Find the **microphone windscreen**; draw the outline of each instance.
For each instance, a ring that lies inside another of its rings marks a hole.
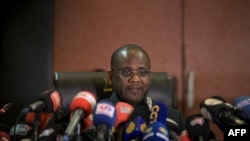
[[[164,124],[160,122],[157,121],[152,123],[147,126],[143,135],[143,139],[141,140],[146,141],[169,141],[169,135],[168,130]]]
[[[128,141],[128,140],[132,140],[137,138],[141,140],[142,136],[143,136],[143,132],[144,132],[147,125],[144,119],[140,116],[139,116],[134,119],[130,121],[126,122],[125,127],[124,133],[123,136],[123,140]]]
[[[134,110],[134,107],[131,105],[127,103],[123,102],[119,102],[115,105],[116,115],[117,117],[115,123],[115,128],[117,128],[121,123],[125,123],[129,118],[131,114]]]
[[[213,98],[209,98],[204,100],[200,103],[200,109],[202,116],[209,120],[210,121],[215,122],[213,123],[219,124],[219,125],[223,123],[219,117],[220,112],[224,110],[226,110],[225,103],[224,105],[223,101]]]
[[[126,123],[125,121],[124,128],[122,138],[125,140],[129,140],[137,138],[142,138],[142,134],[140,133],[143,133],[145,129],[145,124],[146,126],[149,121],[149,117],[150,111],[148,107],[146,106],[138,105],[133,111],[127,121]]]
[[[182,134],[181,133],[181,130],[178,124],[173,120],[169,118],[165,119],[167,120],[167,129],[168,127],[169,131],[173,131],[178,135]]]
[[[233,105],[237,107],[238,107],[238,108],[243,110],[240,114],[239,112],[239,117],[243,119],[245,122],[249,124],[250,122],[250,96],[241,96],[237,98],[233,101]]]
[[[20,140],[30,138],[32,137],[33,127],[34,126],[30,123],[24,122],[20,122],[16,124],[11,127],[9,134],[11,138],[11,140]]]
[[[180,135],[180,141],[192,141],[189,136],[187,130],[184,130]]]
[[[116,118],[116,113],[115,108],[113,103],[107,100],[100,100],[96,105],[94,109],[93,116],[93,124],[96,125],[104,123],[107,125],[108,130],[112,129],[114,126]]]
[[[166,125],[166,121],[168,114],[168,109],[166,105],[164,103],[160,102],[156,102],[152,107],[150,115],[150,123],[157,121],[162,123]]]
[[[52,112],[50,113],[58,111],[62,104],[62,100],[61,96],[58,91],[54,90],[55,89],[52,89],[44,91],[38,99],[37,101],[43,101],[45,104],[45,108],[43,112]]]
[[[209,98],[213,98],[219,100],[223,102],[227,102],[226,101],[223,97],[216,95]]]
[[[11,141],[11,139],[8,133],[4,132],[5,131],[0,131],[0,141]]]
[[[80,91],[77,95],[73,97],[70,107],[70,111],[72,112],[76,110],[77,109],[82,109],[84,112],[84,116],[86,117],[90,115],[93,111],[94,108],[96,104],[96,99],[95,95],[88,91]]]
[[[187,131],[192,141],[193,140],[198,140],[199,137],[204,137],[202,138],[207,139],[209,135],[210,131],[209,121],[204,118],[201,114],[193,114],[189,116],[186,119],[186,125]]]
[[[92,126],[93,122],[93,115],[91,114],[87,117],[82,119],[82,132],[85,132]]]
[[[138,117],[139,115],[142,119],[143,117],[143,119],[147,124],[149,122],[149,118],[150,112],[149,108],[146,106],[144,106],[138,105],[133,111],[130,116],[128,120],[126,121],[131,121]]]
[[[63,139],[63,136],[65,128],[62,124],[57,124],[55,123],[51,125],[46,128],[39,134],[38,141],[59,141]]]
[[[46,126],[53,122],[54,120],[54,113],[40,113],[30,112],[26,115],[25,120],[25,122],[33,124],[35,121],[36,115],[39,114],[40,114],[39,117],[39,123],[38,130],[39,132],[46,128]]]

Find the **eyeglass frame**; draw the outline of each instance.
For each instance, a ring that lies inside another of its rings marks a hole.
[[[122,68],[122,69],[115,70],[113,69],[110,71],[115,72],[119,72],[120,75],[125,78],[130,78],[135,75],[136,75],[140,78],[145,78],[150,74],[153,72],[145,69],[134,70],[132,69],[126,69]],[[131,74],[129,76],[123,75],[125,74],[121,72],[124,71],[129,71]],[[139,74],[140,71],[147,74],[143,75]]]

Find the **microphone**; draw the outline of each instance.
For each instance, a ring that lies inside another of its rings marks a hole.
[[[42,131],[45,127],[53,121],[54,115],[53,113],[41,113],[29,112],[26,116],[22,118],[22,121],[17,121],[19,122],[15,123],[13,127],[12,127],[10,132],[12,140],[29,139],[34,138],[34,140],[38,137],[38,133]]]
[[[173,120],[169,118],[166,119],[167,123],[167,127],[169,132],[169,135],[170,139],[174,139],[176,141],[180,141],[181,139],[179,135],[181,135],[181,131],[179,125]]]
[[[10,127],[4,124],[0,124],[0,141],[11,141],[11,138],[9,134],[10,128]]]
[[[169,141],[169,137],[168,130],[167,130],[165,125],[163,123],[156,121],[151,123],[146,127],[144,134],[143,133],[143,137],[142,140],[145,141]]]
[[[8,103],[4,105],[0,110],[0,115],[4,114],[5,113],[9,110],[12,105],[12,103]]]
[[[152,123],[157,121],[162,123],[166,125],[166,121],[168,114],[168,109],[166,105],[164,103],[160,102],[155,102],[152,107],[151,112],[149,118],[150,122],[149,120],[149,123]]]
[[[123,136],[125,122],[130,118],[130,116],[134,110],[134,107],[131,105],[125,102],[117,102],[115,106],[116,114],[115,128],[114,135],[115,140],[122,140]]]
[[[244,120],[247,124],[250,124],[250,96],[239,96],[241,97],[238,97],[233,101],[233,105],[242,110],[243,111],[238,114],[240,118]]]
[[[38,125],[38,130],[39,132],[45,129],[47,125],[48,125],[54,121],[54,113],[43,113],[45,112],[39,113],[38,117],[39,115],[39,121],[36,121],[36,117],[38,113],[33,112],[29,112],[26,116],[25,118],[25,122],[32,124],[34,124],[36,122],[40,123]]]
[[[140,116],[137,117],[133,120],[126,123],[125,128],[124,134],[123,136],[123,140],[127,141],[134,140],[141,140],[143,135],[143,133],[147,125],[144,119]]]
[[[20,122],[16,124],[11,127],[9,134],[11,138],[11,140],[16,141],[14,140],[19,140],[17,141],[24,139],[30,139],[32,137],[33,133],[33,125],[31,123],[25,122]]]
[[[177,140],[175,141],[180,141],[180,137],[178,136],[181,132],[179,127],[177,123],[173,120],[166,117],[168,117],[168,108],[164,103],[160,102],[155,102],[155,103],[152,107],[150,117],[150,123],[156,122],[156,121],[161,123],[165,125],[167,127],[164,127],[168,130],[169,134],[169,138],[172,139]]]
[[[134,107],[131,105],[127,103],[123,102],[118,102],[115,106],[116,114],[116,118],[117,116],[115,123],[115,129],[117,129],[120,124],[121,126],[121,124],[126,122],[127,121],[134,110]]]
[[[65,128],[66,128],[65,125],[61,124],[62,123],[58,124],[54,123],[55,124],[52,124],[43,130],[39,135],[38,141],[61,141],[63,140],[63,136]]]
[[[74,133],[76,129],[77,125],[80,121],[82,118],[86,118],[87,117],[92,113],[94,108],[96,104],[96,99],[95,95],[88,91],[79,91],[73,98],[70,105],[70,111],[72,112],[71,115],[72,115],[69,123],[66,129],[63,137],[64,141],[66,141],[71,140],[74,135]]]
[[[0,140],[3,141],[11,141],[11,139],[8,133],[1,131],[0,132]]]
[[[88,131],[88,129],[90,129],[93,123],[93,116],[91,113],[88,117],[84,118],[83,117],[82,123],[82,127],[81,131],[84,132]]]
[[[113,103],[107,100],[102,100],[98,102],[94,109],[93,116],[93,123],[96,127],[97,131],[97,135],[96,140],[99,141],[105,141],[106,139],[110,140],[112,135],[112,129],[114,128],[116,117],[116,112],[115,107]]]
[[[58,91],[57,91],[53,89],[49,89],[51,90],[44,91],[39,98],[35,102],[31,104],[27,107],[25,107],[22,111],[22,113],[27,114],[29,112],[38,112],[36,113],[43,112],[48,112],[53,113],[51,112],[59,111],[57,110],[61,107],[61,103],[62,99],[61,96]]]
[[[180,140],[183,141],[191,141],[191,140],[188,134],[187,130],[186,130],[182,131],[182,132],[179,137],[180,137]]]
[[[240,125],[245,125],[246,123],[235,115],[234,113],[235,111],[234,107],[231,107],[233,106],[229,104],[215,98],[210,98],[203,100],[200,104],[200,109],[202,116],[218,125],[223,125],[221,124],[229,125],[233,124]]]
[[[147,125],[149,121],[150,110],[149,109],[147,106],[137,106],[131,114],[129,118],[125,124],[124,125],[124,129],[122,137],[123,140],[141,140],[143,136],[143,132],[144,132]]]
[[[186,119],[186,125],[187,131],[191,140],[194,141],[207,141],[210,133],[210,128],[208,120],[207,120],[200,114],[193,114],[189,116]]]

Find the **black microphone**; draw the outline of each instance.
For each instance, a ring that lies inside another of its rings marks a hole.
[[[27,107],[25,107],[22,111],[22,113],[26,114],[30,112],[38,112],[36,113],[43,112],[48,112],[52,113],[56,111],[60,108],[62,99],[61,96],[58,91],[57,91],[53,89],[49,89],[51,90],[44,91],[36,101],[37,102],[35,102],[31,104]]]
[[[201,113],[204,117],[210,121],[211,121],[218,125],[223,125],[221,124],[228,125],[234,125],[232,124],[239,125],[245,125],[246,123],[235,115],[234,113],[236,110],[233,106],[220,100],[216,98],[210,98],[203,100],[200,104],[200,109]]]
[[[33,124],[26,122],[22,121],[24,122],[19,122],[12,126],[9,132],[9,136],[10,135],[12,141],[19,141],[25,139],[31,139],[33,135],[33,131],[34,129]]]
[[[8,103],[4,105],[0,110],[0,115],[4,114],[5,113],[9,110],[12,105],[12,103]]]
[[[66,128],[66,125],[65,125],[61,123],[55,123],[50,125],[42,131],[39,135],[38,141],[62,141],[63,139],[63,135]]]
[[[210,130],[209,121],[204,118],[201,114],[193,114],[189,116],[186,119],[186,125],[187,131],[191,140],[194,141],[207,141],[208,138],[210,134]]]
[[[176,141],[180,141],[181,140],[179,136],[181,134],[181,130],[178,124],[173,120],[169,118],[167,118],[166,121],[167,121],[167,125],[169,132],[170,138],[175,140]]]

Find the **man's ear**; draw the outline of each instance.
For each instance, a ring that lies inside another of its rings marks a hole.
[[[107,71],[107,81],[109,85],[112,85],[112,80],[113,78],[112,71]]]

